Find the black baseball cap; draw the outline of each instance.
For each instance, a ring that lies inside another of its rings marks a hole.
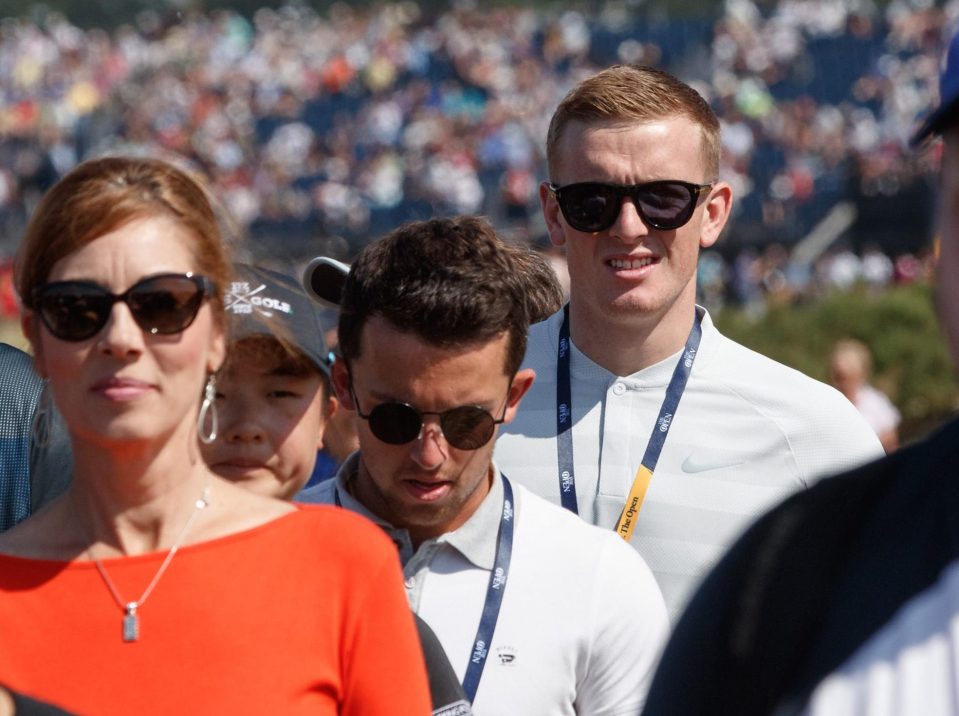
[[[228,286],[224,296],[225,310],[230,320],[231,341],[255,335],[268,335],[287,341],[313,363],[317,369],[329,376],[332,357],[326,345],[320,311],[316,305],[292,277],[265,267],[236,263],[234,267],[234,279]]]
[[[913,136],[911,142],[915,146],[931,135],[940,133],[954,120],[959,109],[959,31],[952,36],[948,49],[941,65],[939,85],[939,106],[927,116]]]

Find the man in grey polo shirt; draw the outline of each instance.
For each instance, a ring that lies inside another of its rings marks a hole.
[[[525,348],[527,323],[526,289],[512,254],[484,220],[465,218],[407,224],[364,250],[353,265],[342,294],[339,332],[341,357],[333,364],[333,384],[343,406],[357,413],[360,448],[331,480],[301,494],[299,500],[336,504],[363,514],[382,526],[397,543],[412,609],[434,629],[478,716],[509,713],[540,714],[639,713],[667,626],[665,607],[653,577],[640,557],[611,532],[593,527],[501,476],[491,459],[497,425],[510,422],[535,376],[531,370],[517,370]]]
[[[592,524],[615,530],[643,556],[657,578],[672,617],[678,616],[691,590],[742,529],[767,507],[825,474],[848,468],[882,454],[880,442],[856,409],[834,389],[749,350],[718,333],[705,309],[696,306],[696,271],[699,251],[717,242],[731,210],[732,189],[719,178],[719,122],[699,93],[666,72],[619,65],[588,78],[572,89],[553,115],[546,144],[550,178],[539,191],[550,241],[565,248],[570,279],[569,306],[531,328],[524,367],[536,370],[537,379],[514,422],[505,427],[495,450],[498,463],[532,491],[575,512]]]

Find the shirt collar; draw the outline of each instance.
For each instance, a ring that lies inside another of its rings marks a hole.
[[[335,477],[334,493],[336,502],[343,507],[361,515],[369,519],[383,529],[395,544],[399,552],[401,564],[405,565],[413,555],[413,550],[411,538],[407,530],[402,528],[397,528],[371,511],[353,496],[350,484],[354,481],[358,470],[360,453],[357,451],[350,455],[341,466]]]
[[[495,559],[497,541],[503,509],[504,492],[501,475],[493,464],[494,477],[491,489],[473,515],[458,529],[439,538],[445,541],[460,552],[463,556],[476,566],[488,570],[492,570]]]
[[[579,349],[571,338],[570,366],[574,379],[593,382],[608,383],[615,380],[636,381],[637,385],[649,388],[664,387],[669,384],[678,359],[685,349],[684,347],[659,362],[627,376],[618,376],[595,362]],[[703,311],[702,330],[702,338],[699,351],[696,359],[697,367],[701,369],[706,362],[715,340],[716,329],[707,310],[697,304],[695,309]],[[563,319],[563,311],[561,310],[549,318],[550,339],[554,353]],[[707,357],[701,356],[705,352]]]

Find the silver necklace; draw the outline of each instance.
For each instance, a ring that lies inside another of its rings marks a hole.
[[[123,599],[101,561],[92,555],[92,547],[88,547],[87,552],[94,563],[101,577],[116,603],[123,612],[122,625],[122,638],[124,642],[136,642],[139,638],[139,610],[151,594],[156,585],[167,569],[172,560],[188,534],[201,511],[209,505],[210,487],[205,485],[200,497],[196,500],[193,511],[172,545],[158,569],[142,594],[137,600],[128,602]]]

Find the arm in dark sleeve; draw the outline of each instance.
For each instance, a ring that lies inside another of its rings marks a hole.
[[[735,646],[734,615],[759,536],[755,527],[734,546],[707,577],[683,613],[667,644],[651,685],[643,716],[716,714],[733,713],[724,708],[724,700],[732,684],[727,683],[729,663]]]
[[[13,712],[14,716],[72,716],[72,712],[66,711],[50,703],[34,699],[14,691],[6,689],[12,699],[14,708]]]
[[[867,465],[843,476],[829,478],[791,497],[758,520],[735,544],[710,573],[683,614],[665,650],[649,694],[645,714],[770,714],[783,704],[801,703],[805,683],[813,683],[834,666],[809,661],[821,641],[835,653],[838,631],[822,634],[823,618],[833,607],[835,588],[849,568],[851,553],[860,542],[862,527],[887,492],[885,483],[899,455]]]

